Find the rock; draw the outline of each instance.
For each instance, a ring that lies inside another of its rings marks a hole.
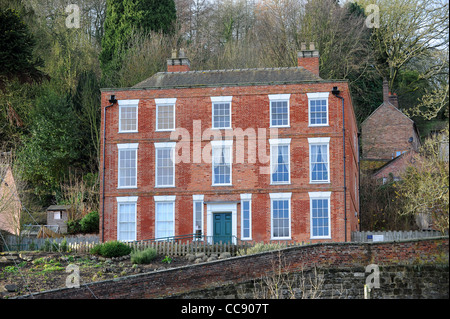
[[[195,256],[197,258],[203,258],[205,255],[205,253],[196,253]]]
[[[232,257],[230,256],[232,255],[228,252],[224,252],[220,254],[219,259],[224,259]]]
[[[7,290],[5,291],[12,292],[16,292],[18,289],[17,285],[13,284],[8,284],[3,287]]]
[[[32,256],[31,256],[20,254],[19,256],[21,259],[26,261],[29,262],[33,260]]]
[[[191,262],[195,261],[196,258],[195,255],[189,254],[187,258],[189,262]]]
[[[5,259],[13,261],[18,259],[19,257],[18,256],[10,255],[5,257],[7,258]]]
[[[217,258],[213,256],[212,256],[207,259],[208,263],[209,261],[213,261],[217,260]]]

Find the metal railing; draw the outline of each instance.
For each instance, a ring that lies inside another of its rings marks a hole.
[[[223,243],[236,244],[244,242],[237,237],[232,235],[228,236],[207,236],[200,233],[192,233],[190,234],[186,234],[173,236],[153,238],[151,239],[140,240],[140,242],[164,242],[162,241],[171,242],[185,243],[194,242],[205,242],[209,244],[225,244]]]

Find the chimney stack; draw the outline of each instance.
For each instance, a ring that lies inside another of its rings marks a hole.
[[[396,93],[391,94],[390,92],[389,95],[389,102],[394,106],[397,108],[398,108],[398,98]]]
[[[301,45],[301,51],[299,51],[297,55],[298,61],[298,67],[302,67],[311,72],[319,76],[319,51],[315,49],[315,45],[312,41],[309,45],[309,50],[306,49],[306,42],[302,42]]]
[[[190,71],[190,61],[185,55],[184,49],[180,49],[178,53],[176,49],[173,49],[172,52],[171,58],[167,59],[167,72],[185,72]]]
[[[389,87],[388,82],[385,78],[383,81],[383,102],[385,103],[389,102]]]
[[[385,78],[383,81],[383,103],[389,103],[397,108],[398,108],[398,98],[396,93],[393,93],[393,94],[389,91],[389,87],[388,82]]]

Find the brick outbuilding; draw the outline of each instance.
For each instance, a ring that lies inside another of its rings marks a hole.
[[[283,241],[350,241],[350,232],[358,229],[359,201],[358,150],[357,127],[347,80],[323,80],[318,73],[319,52],[311,47],[299,52],[299,67],[191,71],[189,60],[185,55],[174,52],[168,62],[168,72],[160,72],[130,88],[102,89],[102,146],[104,153],[101,158],[103,180],[101,184],[101,236],[103,240],[138,240],[201,233],[202,239],[211,242],[222,240]]]

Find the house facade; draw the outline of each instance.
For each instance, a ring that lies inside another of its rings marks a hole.
[[[11,234],[18,235],[20,234],[20,224],[22,205],[20,200],[12,170],[10,165],[0,164],[0,232],[2,230]]]
[[[366,119],[361,124],[361,168],[374,172],[373,176],[376,178],[386,180],[391,176],[396,179],[404,171],[405,167],[412,164],[414,160],[414,156],[420,147],[420,137],[415,123],[399,109],[397,96],[389,92],[388,84],[386,80],[383,83],[383,103]]]
[[[383,103],[370,115],[361,124],[361,144],[362,152],[361,157],[365,160],[380,160],[389,161],[410,150],[417,150],[420,145],[419,135],[414,122],[399,109],[398,104],[397,96],[389,93],[387,81],[383,82]]]
[[[131,88],[102,89],[102,146],[104,153],[101,158],[102,168],[100,230],[102,240],[138,240],[198,233],[208,242],[245,240],[254,241],[350,241],[350,232],[358,228],[359,203],[357,127],[347,81],[331,81],[320,78],[318,68],[318,51],[311,47],[298,53],[298,67],[280,68],[191,71],[189,61],[182,52],[168,59],[168,70],[157,74]]]

